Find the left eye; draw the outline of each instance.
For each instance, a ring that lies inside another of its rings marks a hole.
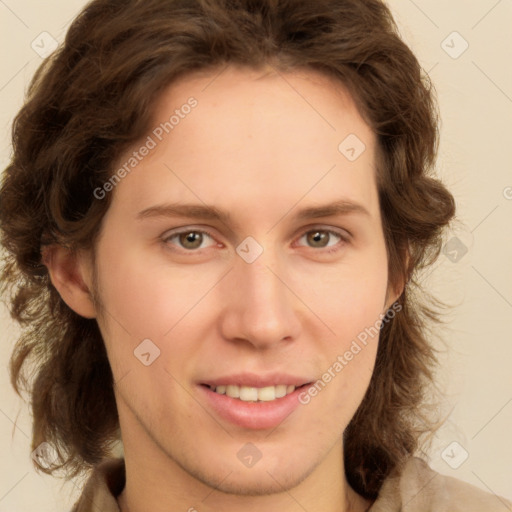
[[[335,246],[339,241],[347,241],[341,234],[331,230],[319,229],[315,229],[307,232],[302,235],[299,239],[299,241],[305,239],[307,243],[310,247],[317,248],[322,248]],[[333,237],[336,239],[332,244],[331,242]]]

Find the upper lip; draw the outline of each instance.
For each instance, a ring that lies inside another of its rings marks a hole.
[[[283,373],[273,373],[264,375],[260,375],[252,373],[240,373],[201,381],[201,384],[210,386],[235,385],[241,386],[261,388],[269,386],[282,385],[294,385],[296,388],[313,381],[311,379]]]

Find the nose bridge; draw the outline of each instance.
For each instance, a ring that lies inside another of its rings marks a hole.
[[[252,263],[238,262],[235,271],[240,278],[239,283],[243,291],[243,295],[247,297],[248,302],[255,302],[254,306],[262,305],[275,306],[279,305],[281,301],[287,299],[284,295],[284,285],[282,279],[278,278],[280,272],[278,267],[275,263],[275,258],[270,258],[268,255],[262,256]]]
[[[236,256],[228,285],[224,323],[224,335],[230,338],[245,339],[254,345],[261,346],[296,337],[298,330],[298,321],[294,296],[286,286],[286,273],[277,255],[271,249],[265,249],[258,257],[251,262],[246,261],[242,256]]]

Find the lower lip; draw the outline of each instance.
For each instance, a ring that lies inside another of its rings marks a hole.
[[[296,389],[291,393],[284,397],[269,401],[247,402],[214,392],[208,386],[200,385],[199,387],[205,398],[208,403],[220,417],[234,424],[247,429],[269,429],[274,428],[281,424],[300,404],[298,396],[309,384]]]

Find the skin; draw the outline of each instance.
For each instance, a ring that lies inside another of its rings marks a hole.
[[[105,216],[93,259],[88,252],[73,253],[55,246],[44,255],[52,280],[66,302],[80,315],[98,320],[113,371],[128,480],[119,500],[122,511],[141,512],[145,510],[250,511],[268,510],[341,512],[366,510],[371,504],[353,491],[344,476],[342,433],[365,395],[374,367],[378,339],[372,340],[309,404],[300,406],[275,429],[245,429],[221,419],[202,399],[196,382],[238,372],[284,372],[319,379],[364,329],[374,324],[402,292],[388,287],[387,260],[375,176],[375,135],[360,116],[349,94],[338,84],[309,69],[282,74],[229,67],[223,71],[189,75],[169,87],[158,100],[153,127],[168,119],[192,95],[199,103],[115,188],[113,202]],[[138,219],[140,211],[166,203],[207,204],[230,213],[234,224],[214,220],[158,215]],[[302,208],[327,204],[342,199],[362,204],[369,214],[354,213],[299,219],[295,215]],[[348,134],[356,134],[367,149],[352,163],[337,148]],[[147,337],[160,349],[160,356],[147,367],[134,356],[134,349]],[[253,263],[246,263],[235,250],[248,235],[254,238],[264,251]],[[262,453],[259,462],[249,469],[241,463],[236,454],[249,441]],[[172,235],[179,231],[209,230],[197,243]],[[349,236],[346,241],[325,229]]]

